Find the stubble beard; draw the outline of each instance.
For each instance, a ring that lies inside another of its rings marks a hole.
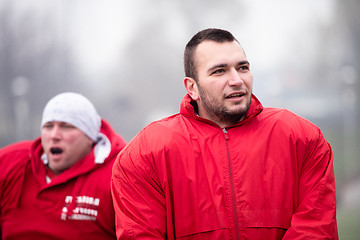
[[[198,87],[199,91],[199,96],[202,103],[202,105],[205,110],[212,118],[211,120],[217,123],[222,123],[228,126],[233,125],[237,123],[243,119],[247,113],[250,107],[251,99],[251,95],[248,102],[245,107],[237,110],[230,110],[228,107],[224,106],[217,106],[215,103],[217,102],[215,98],[210,95],[207,96],[204,90],[200,87]],[[241,103],[240,102],[235,104],[236,105],[240,105]]]

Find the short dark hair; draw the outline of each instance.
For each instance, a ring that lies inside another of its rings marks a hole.
[[[184,65],[185,75],[186,77],[190,77],[196,80],[197,82],[197,73],[195,63],[194,54],[197,46],[204,41],[208,40],[217,42],[219,43],[236,41],[238,42],[236,38],[228,31],[220,29],[213,28],[209,28],[201,31],[194,35],[187,44],[185,48],[184,55]]]

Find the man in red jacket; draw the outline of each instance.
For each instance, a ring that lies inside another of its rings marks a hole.
[[[0,238],[4,240],[9,239],[34,239],[38,240],[47,239],[115,239],[115,225],[110,186],[111,171],[116,155],[125,145],[124,139],[113,131],[112,127],[103,119],[101,119],[93,105],[89,100],[80,94],[67,92],[60,94],[52,98],[44,108],[41,126],[41,136],[33,141],[24,141],[10,145],[0,150]]]
[[[338,239],[336,216],[336,204],[332,149],[317,126],[306,120],[284,109],[264,108],[259,101],[252,93],[253,77],[250,71],[250,66],[243,49],[237,40],[227,31],[219,29],[206,29],[196,34],[187,44],[184,55],[185,75],[184,84],[188,93],[183,99],[180,109],[180,113],[152,123],[143,129],[119,154],[113,168],[112,181],[112,192],[116,216],[117,239],[265,239],[269,240],[282,239]]]

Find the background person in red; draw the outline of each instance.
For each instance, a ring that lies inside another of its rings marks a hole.
[[[180,109],[180,113],[152,123],[142,130],[120,153],[114,165],[112,181],[112,191],[116,216],[117,239],[265,239],[269,240],[282,239],[337,239],[336,204],[332,149],[321,133],[320,129],[310,122],[284,109],[264,108],[252,92],[253,80],[249,63],[242,47],[229,31],[218,29],[206,29],[196,34],[186,45],[184,56],[185,74],[184,84],[188,93],[183,99]]]
[[[12,239],[115,239],[115,232],[114,213],[111,196],[110,185],[111,171],[115,157],[125,144],[124,139],[113,131],[112,127],[105,120],[101,119],[92,103],[81,94],[66,92],[53,97],[44,108],[41,126],[41,136],[33,141],[24,141],[10,145],[0,150],[0,235],[3,240]]]

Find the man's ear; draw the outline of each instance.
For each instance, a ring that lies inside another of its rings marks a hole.
[[[184,82],[185,87],[188,93],[193,100],[196,101],[199,99],[199,95],[198,88],[196,81],[192,78],[188,77],[185,77]]]

